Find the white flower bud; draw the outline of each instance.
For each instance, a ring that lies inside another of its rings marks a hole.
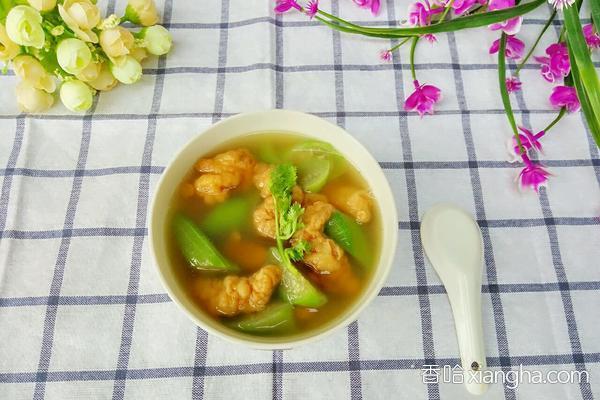
[[[92,57],[91,52],[86,43],[79,39],[69,38],[61,41],[58,45],[56,51],[58,63],[65,71],[71,74],[76,75],[85,69],[91,61]]]
[[[78,80],[71,80],[63,83],[60,90],[60,97],[63,104],[70,110],[76,112],[83,112],[88,110],[92,106],[93,100],[92,89],[84,83]]]
[[[41,25],[42,18],[39,12],[30,6],[20,5],[12,8],[9,12],[6,18],[6,30],[10,39],[17,44],[24,46],[31,46],[39,49],[43,47],[45,40],[45,34]]]
[[[119,81],[125,84],[132,84],[140,80],[142,75],[142,66],[136,59],[131,56],[127,55],[120,58],[110,63],[110,71],[115,78]]]
[[[158,25],[154,25],[154,26],[143,28],[140,33],[140,37],[144,40],[145,47],[149,53],[159,56],[163,55],[169,52],[171,48],[172,44],[172,39],[171,35],[167,29],[162,26]]]

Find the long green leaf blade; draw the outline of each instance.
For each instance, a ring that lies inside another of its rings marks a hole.
[[[506,45],[506,34],[502,33],[500,41],[498,56],[498,75],[500,92],[505,112],[514,135],[520,148],[522,149],[520,138],[518,131],[507,88],[506,87],[506,59],[505,55]]]
[[[600,147],[600,141],[594,132],[596,127],[600,126],[600,84],[600,80],[594,67],[587,44],[583,35],[581,23],[576,7],[569,7],[564,10],[564,18],[568,44],[573,62],[571,62],[571,69],[575,68],[576,73],[573,76],[575,82],[578,95],[581,103],[588,102],[588,112],[584,111],[594,138]]]
[[[571,73],[565,80],[565,84],[572,86],[574,85],[578,93],[578,97],[589,129],[597,145],[600,147],[600,125],[597,120],[596,116],[583,87],[580,76],[578,67],[573,56],[573,52],[569,47],[569,53],[571,65]]]
[[[591,2],[590,0],[591,12],[592,18],[594,26],[597,32],[600,28],[600,2],[596,0],[592,0]]]
[[[326,13],[324,18],[319,17],[317,19],[332,28],[345,32],[368,36],[390,38],[402,37],[420,35],[432,33],[439,33],[455,31],[463,29],[480,27],[499,22],[518,16],[523,15],[535,9],[546,2],[546,0],[535,0],[528,3],[505,9],[457,18],[452,20],[428,26],[404,28],[373,28],[356,25],[337,17],[333,20],[327,20]]]

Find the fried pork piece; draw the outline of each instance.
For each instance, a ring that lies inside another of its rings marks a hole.
[[[260,235],[269,238],[276,239],[275,213],[274,204],[274,199],[271,197],[267,197],[255,210],[253,214],[253,223],[256,230]]]
[[[302,221],[304,225],[304,230],[317,231],[322,231],[326,223],[330,218],[332,214],[335,209],[332,205],[328,203],[323,201],[318,200],[313,203],[306,205],[304,215],[303,213]]]
[[[344,257],[338,270],[330,274],[321,274],[313,272],[311,276],[312,280],[316,282],[328,293],[345,296],[352,296],[357,294],[360,289],[360,283],[359,279],[355,274],[346,257]]]
[[[303,198],[302,205],[305,207],[312,204],[316,203],[318,201],[326,203],[329,203],[328,198],[324,194],[318,193],[305,193]]]
[[[372,213],[371,209],[372,205],[372,200],[370,194],[365,190],[346,185],[334,184],[326,188],[326,194],[331,203],[339,209],[350,215],[359,223],[368,223],[372,217]]]
[[[241,148],[218,154],[212,158],[201,158],[195,165],[195,170],[201,174],[194,182],[194,187],[197,195],[203,199],[208,204],[212,204],[224,201],[228,198],[230,191],[237,188],[246,186],[251,182],[256,162],[251,153],[246,149]]]
[[[259,192],[262,198],[266,198],[271,195],[269,187],[270,175],[273,169],[273,165],[262,163],[258,163],[255,168],[253,180],[255,185]]]
[[[306,206],[302,219],[304,227],[296,233],[292,239],[292,243],[302,240],[307,241],[310,245],[310,251],[304,255],[303,262],[305,263],[321,274],[332,274],[340,270],[343,266],[343,264],[348,262],[343,250],[331,239],[325,236],[322,231],[325,224],[329,219],[335,208],[331,204],[321,201],[317,201]]]
[[[266,265],[249,277],[242,277],[234,275],[229,275],[223,279],[219,278],[199,278],[195,286],[196,294],[208,312],[214,315],[222,315],[230,317],[243,313],[251,313],[261,311],[265,308],[269,301],[274,290],[279,283],[281,279],[282,272],[280,266],[270,265]]]

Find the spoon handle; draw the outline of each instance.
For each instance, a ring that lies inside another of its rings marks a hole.
[[[481,307],[480,283],[473,279],[463,279],[459,285],[449,289],[448,294],[454,317],[460,354],[464,377],[464,382],[467,389],[470,393],[479,395],[485,392],[487,385],[481,381],[481,373],[477,372],[486,370],[486,362],[483,335]]]

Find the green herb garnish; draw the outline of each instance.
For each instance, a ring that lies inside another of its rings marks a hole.
[[[275,212],[275,228],[278,254],[283,268],[283,276],[280,291],[283,298],[290,303],[307,307],[319,307],[327,302],[326,296],[321,292],[295,268],[291,261],[300,261],[310,249],[310,244],[304,240],[297,241],[292,247],[285,248],[285,242],[290,239],[302,226],[301,218],[304,212],[304,208],[292,199],[292,189],[296,185],[297,177],[296,168],[288,164],[283,164],[275,167],[270,176],[270,189],[274,200]]]

